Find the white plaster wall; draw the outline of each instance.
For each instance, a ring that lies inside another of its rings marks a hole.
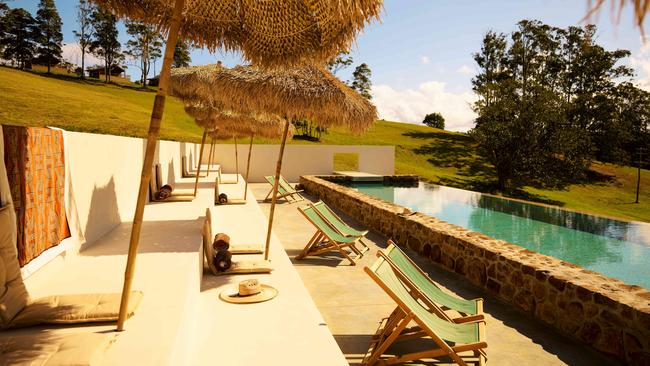
[[[78,245],[94,242],[122,222],[132,222],[137,197],[145,148],[145,140],[143,139],[73,132],[66,132],[66,139],[68,179],[67,183],[69,192],[67,206],[69,210],[71,233],[78,238]],[[157,146],[154,162],[160,164],[164,182],[175,183],[181,172],[180,157],[185,145],[177,142],[161,141]]]
[[[357,153],[359,157],[359,171],[381,175],[394,175],[394,146],[344,145],[286,145],[284,155],[282,170],[283,176],[290,181],[295,182],[299,180],[300,175],[315,175],[332,174],[334,154],[339,153]],[[253,145],[249,182],[264,182],[264,176],[274,174],[279,151],[279,145]],[[216,144],[215,149],[215,161],[222,165],[222,171],[226,173],[235,172],[235,149],[234,144]],[[247,155],[249,148],[248,144],[238,144],[239,173],[245,175]],[[208,163],[209,145],[205,145],[203,160],[204,164]],[[198,150],[191,153],[198,154]]]
[[[64,131],[66,154],[66,208],[72,237],[54,253],[43,258],[45,262],[65,250],[70,254],[76,253],[83,245],[93,243],[121,223],[132,221],[135,208],[145,148],[145,139]],[[335,153],[359,153],[359,171],[383,175],[394,174],[394,146],[286,145],[282,173],[290,181],[298,181],[300,175],[311,174],[331,174],[333,170],[333,158]],[[182,175],[181,157],[186,156],[192,170],[196,165],[201,147],[196,144],[167,141],[159,141],[153,162],[160,164],[164,183],[176,184]],[[263,176],[274,174],[280,145],[253,145],[253,155],[251,161],[251,182],[264,182]],[[234,144],[217,144],[215,148],[216,161],[222,165],[222,172],[229,173],[235,172]],[[0,200],[4,205],[10,201],[2,148],[0,148]],[[239,144],[238,149],[240,174],[244,175],[248,150],[248,144]],[[206,145],[203,160],[207,163],[209,145]]]

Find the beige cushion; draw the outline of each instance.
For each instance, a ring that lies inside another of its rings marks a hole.
[[[106,334],[90,333],[62,335],[57,336],[45,333],[40,333],[32,335],[6,336],[0,339],[0,365],[27,366],[80,366],[101,365],[104,354],[109,345],[114,337]]]
[[[13,205],[8,205],[0,209],[0,257],[2,260],[2,266],[0,278],[3,282],[0,282],[0,328],[6,327],[15,316],[19,312],[24,308],[29,301],[29,296],[23,282],[17,257],[16,238],[11,234],[16,231],[12,228],[13,222],[10,215],[13,209]]]
[[[39,299],[27,305],[13,320],[9,325],[12,328],[16,328],[30,326],[40,324],[62,324],[115,321],[118,317],[121,299],[121,294],[117,293],[111,294],[86,294],[51,296]],[[142,292],[137,291],[133,291],[129,302],[128,317],[133,315],[143,296]]]

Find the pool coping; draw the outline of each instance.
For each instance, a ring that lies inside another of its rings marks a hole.
[[[626,284],[621,281],[564,261],[526,249],[517,245],[489,237],[420,213],[412,212],[407,208],[373,197],[327,180],[342,181],[331,176],[302,176],[300,182],[306,192],[315,195],[366,225],[393,239],[400,245],[409,247],[438,265],[464,276],[471,282],[563,333],[579,340],[610,356],[615,356],[631,364],[645,364],[650,361],[650,291],[640,286]],[[386,180],[399,180],[399,176],[389,176]]]

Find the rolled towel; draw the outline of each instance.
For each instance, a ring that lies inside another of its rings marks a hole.
[[[225,193],[221,193],[220,195],[219,193],[218,200],[219,204],[226,204],[228,202],[228,198],[226,194]]]
[[[230,242],[230,238],[227,234],[223,233],[219,233],[215,235],[213,243],[213,248],[214,252],[216,252],[229,249]]]
[[[156,199],[160,200],[164,200],[170,197],[172,193],[173,189],[170,185],[163,185],[157,193],[156,191]]]
[[[225,250],[220,251],[216,252],[213,259],[213,263],[218,272],[223,272],[227,270],[231,267],[232,263],[232,255],[229,251]]]

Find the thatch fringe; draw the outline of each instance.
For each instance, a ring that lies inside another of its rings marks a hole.
[[[277,67],[310,63],[323,64],[341,52],[348,50],[352,42],[363,28],[374,19],[379,20],[379,15],[382,9],[382,0],[224,0],[186,0],[181,24],[181,38],[198,45],[207,47],[210,51],[241,51],[245,59],[265,67]],[[157,25],[160,30],[167,32],[172,15],[174,0],[92,0],[121,16],[140,20]]]
[[[210,136],[218,140],[248,137],[252,134],[261,137],[272,139],[280,139],[282,136],[282,129],[286,120],[276,115],[265,113],[240,113],[224,110],[220,110],[208,105],[197,103],[185,104],[185,109],[188,114],[195,118],[197,125],[211,132]],[[289,132],[289,137],[293,137],[294,129],[292,125]]]
[[[171,94],[186,100],[201,100],[233,111],[261,111],[295,119],[307,119],[322,127],[328,127],[336,125],[343,125],[355,132],[361,132],[368,128],[377,118],[376,108],[368,100],[333,76],[330,72],[320,67],[310,66],[280,70],[261,69],[253,66],[237,66],[231,69],[218,64],[174,69],[171,78]]]

